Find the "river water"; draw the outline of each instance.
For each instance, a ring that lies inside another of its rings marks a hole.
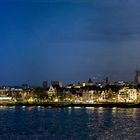
[[[29,139],[40,140],[79,140],[105,140],[109,139],[114,140],[140,139],[140,109],[132,108],[128,109],[118,108],[93,108],[95,107],[89,108],[54,108],[32,107],[0,107],[0,140],[31,140]]]

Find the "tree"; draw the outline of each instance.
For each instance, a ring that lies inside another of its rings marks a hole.
[[[36,87],[34,90],[34,94],[37,98],[38,99],[43,100],[47,98],[47,94],[43,88],[41,87]]]

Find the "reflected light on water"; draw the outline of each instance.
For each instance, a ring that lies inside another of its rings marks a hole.
[[[13,108],[5,107],[0,107],[0,138],[5,134],[10,137],[12,135],[19,137],[20,140],[24,136],[31,136],[38,135],[44,137],[44,139],[72,139],[76,140],[95,139],[99,140],[106,139],[140,139],[140,117],[139,119],[140,113],[140,109],[132,108],[128,109],[120,108],[104,108],[88,107],[84,108],[84,107],[77,108],[71,107],[73,108],[50,108],[52,109],[41,107],[17,107]]]
[[[115,107],[113,107],[112,110],[112,114],[117,112],[117,108]]]
[[[10,110],[15,109],[15,106],[0,106],[0,110],[6,110],[6,109]]]
[[[91,109],[92,110],[96,107],[84,107],[87,109]]]
[[[105,109],[102,107],[97,108],[100,110],[101,110]]]
[[[82,107],[77,107],[79,106],[75,107],[72,108],[76,109],[80,109]]]

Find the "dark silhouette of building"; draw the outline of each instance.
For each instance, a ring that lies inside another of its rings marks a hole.
[[[109,78],[107,76],[105,79],[105,84],[108,85],[109,83]]]
[[[135,76],[135,82],[136,84],[140,84],[140,70],[137,70]]]
[[[43,81],[42,85],[44,89],[47,89],[48,87],[48,82],[47,81]]]
[[[94,84],[91,78],[90,77],[86,85],[89,86],[93,86]]]
[[[56,87],[62,88],[62,86],[63,86],[61,81],[51,81],[51,84],[52,86],[58,88]]]

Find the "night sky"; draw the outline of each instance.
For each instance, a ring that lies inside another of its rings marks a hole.
[[[22,0],[18,1],[10,0],[1,0],[0,5],[0,84],[19,85],[25,83],[33,85],[41,84],[43,80],[62,80],[63,83],[81,81],[87,81],[90,77],[97,81],[106,77],[107,76],[112,80],[119,80],[132,81],[137,65],[140,65],[140,0]]]

